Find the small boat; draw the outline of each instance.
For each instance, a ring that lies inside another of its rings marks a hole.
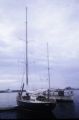
[[[55,97],[56,101],[61,102],[73,102],[73,91],[72,90],[60,89],[54,89],[56,90],[51,90],[50,93],[50,98],[52,99],[53,98],[54,99]],[[43,94],[44,95],[46,96],[47,95],[47,91],[44,91]]]
[[[58,91],[54,91],[53,94],[53,95],[56,99],[58,101],[63,102],[61,101],[66,102],[73,102],[73,92],[74,91],[70,90],[59,89]]]
[[[56,100],[54,99],[53,98],[50,102],[49,97],[49,91],[48,94],[48,98],[44,97],[46,96],[40,95],[34,97],[31,95],[30,94],[27,89],[24,96],[23,94],[24,84],[24,82],[21,88],[21,91],[18,92],[17,98],[16,101],[17,99],[17,104],[19,108],[26,110],[33,111],[51,111],[55,108],[56,104]],[[26,10],[26,85],[28,89],[28,61],[27,48],[28,48],[27,45],[27,7]]]

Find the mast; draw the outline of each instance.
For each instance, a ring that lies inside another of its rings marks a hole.
[[[28,85],[28,47],[27,34],[27,6],[26,8],[26,88]]]
[[[48,82],[49,86],[48,91],[48,99],[49,101],[50,91],[50,74],[49,61],[49,53],[48,46],[48,42],[47,44],[47,57],[48,69]]]

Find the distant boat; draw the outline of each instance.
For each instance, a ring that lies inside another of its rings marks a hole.
[[[57,90],[54,91],[52,96],[55,97],[56,100],[60,102],[73,102],[73,91],[72,90],[60,89],[59,90],[55,91]]]
[[[18,92],[17,99],[17,103],[20,108],[33,111],[51,111],[55,108],[56,104],[56,100],[52,99],[50,102],[49,97],[49,89],[48,92],[48,98],[46,98],[46,97],[42,95],[37,95],[39,96],[32,97],[32,94],[31,96],[27,90],[26,89],[26,93],[27,94],[23,95],[24,84],[23,82],[22,88],[20,92]],[[27,42],[27,7],[26,10],[26,84],[28,88],[28,57],[27,52],[28,54],[27,47],[28,49]]]
[[[61,102],[73,102],[73,91],[70,89],[71,90],[67,89],[52,89],[54,90],[50,90],[50,98],[52,99],[53,98],[54,99],[55,97],[56,101]],[[45,91],[44,90],[43,95],[47,96],[47,91]]]

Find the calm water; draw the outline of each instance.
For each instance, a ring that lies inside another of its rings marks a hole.
[[[52,111],[53,112],[49,114],[45,113],[33,113],[33,114],[26,111],[27,112],[14,110],[10,111],[0,111],[0,119],[18,119],[22,118],[21,119],[25,118],[26,119],[30,119],[35,118],[33,119],[37,118],[35,119],[41,118],[39,119],[46,118],[50,119],[57,118],[63,118],[61,119],[66,118],[79,118],[79,91],[77,90],[75,91],[74,92],[74,102],[72,103],[57,103],[57,104],[56,108]],[[0,93],[0,107],[6,107],[18,105],[16,103],[16,97],[17,93]]]

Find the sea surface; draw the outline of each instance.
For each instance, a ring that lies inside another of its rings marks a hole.
[[[38,113],[31,113],[27,111],[18,110],[14,109],[16,110],[0,110],[0,119],[27,119],[25,120],[32,119],[51,119],[51,120],[55,118],[63,119],[67,118],[65,119],[72,118],[72,119],[75,118],[73,119],[77,118],[75,119],[79,118],[79,90],[74,90],[74,101],[72,102],[67,103],[65,102],[66,103],[60,102],[62,103],[57,103],[56,108],[50,113],[40,113],[42,112]],[[0,93],[0,108],[2,109],[4,107],[10,107],[14,106],[13,107],[17,105],[16,101],[16,97],[17,93]]]

